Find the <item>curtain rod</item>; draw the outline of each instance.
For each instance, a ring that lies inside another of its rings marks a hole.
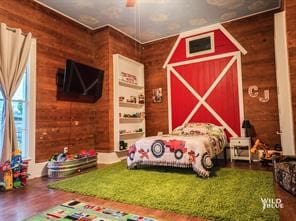
[[[13,28],[6,26],[6,29],[11,31],[16,32],[17,29],[15,28]],[[21,32],[22,35],[26,36],[29,34],[27,33]]]

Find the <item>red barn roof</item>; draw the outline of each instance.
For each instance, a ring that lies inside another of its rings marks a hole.
[[[188,60],[218,55],[232,52],[239,51],[244,54],[248,53],[236,39],[220,24],[216,24],[210,26],[204,27],[190,31],[181,33],[180,34],[167,59],[163,67],[164,69],[169,64],[181,62]],[[186,41],[187,40],[192,38],[205,36],[209,36],[213,37],[213,46],[214,46],[212,50],[202,54],[194,56],[188,56],[187,52]]]

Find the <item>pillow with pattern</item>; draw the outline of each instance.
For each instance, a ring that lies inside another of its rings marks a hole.
[[[210,123],[187,123],[174,129],[172,132],[173,135],[207,135],[205,134],[212,135],[224,133],[224,127],[215,125]]]

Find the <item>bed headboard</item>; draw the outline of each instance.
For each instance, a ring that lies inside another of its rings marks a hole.
[[[196,122],[211,123],[225,127],[228,136],[242,136],[241,124],[244,118],[242,87],[241,58],[241,53],[246,54],[245,49],[220,25],[216,25],[199,31],[180,34],[164,66],[167,70],[169,122],[169,131],[171,132],[174,128],[189,122]],[[202,48],[199,44],[203,43]],[[204,44],[207,44],[205,49]]]

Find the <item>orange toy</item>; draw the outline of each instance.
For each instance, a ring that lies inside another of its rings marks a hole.
[[[6,161],[3,165],[0,166],[0,172],[2,172],[3,177],[3,181],[5,184],[5,188],[6,190],[10,190],[13,189],[13,177],[12,170],[10,166],[10,161]]]
[[[13,176],[12,171],[13,170],[9,169],[5,171],[4,170],[3,178],[4,176],[4,181],[6,185],[6,190],[12,190],[13,188]]]
[[[269,150],[269,147],[258,139],[257,139],[254,145],[253,146],[250,150],[251,153],[255,154],[259,149],[263,150],[263,155],[262,159],[267,159],[267,160],[271,159],[273,155],[277,155],[281,153],[281,152],[274,150]]]

